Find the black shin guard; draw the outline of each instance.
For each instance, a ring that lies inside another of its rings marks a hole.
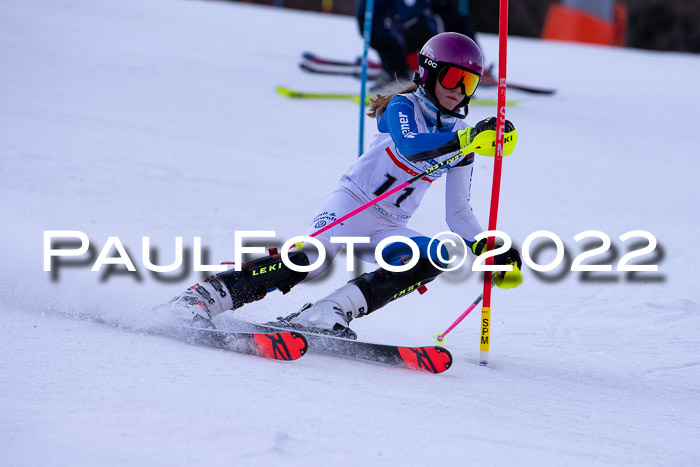
[[[279,253],[252,261],[243,265],[241,271],[230,270],[216,275],[227,287],[233,301],[233,309],[237,309],[245,304],[264,298],[267,292],[276,288],[283,293],[289,292],[291,288],[306,278],[308,273],[294,271],[285,266]],[[299,251],[289,253],[289,258],[292,263],[299,266],[309,266],[309,261],[307,255]]]
[[[379,269],[373,272],[364,274],[348,282],[355,284],[363,293],[368,305],[367,311],[363,314],[368,314],[384,306],[390,302],[417,289],[421,286],[434,280],[442,271],[434,267],[428,259],[421,259],[414,267],[404,272],[391,272],[384,269]]]

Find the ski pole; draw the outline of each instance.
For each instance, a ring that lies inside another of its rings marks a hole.
[[[488,148],[494,146],[495,142],[490,140],[489,131],[484,131],[476,136],[472,142],[467,146],[463,148],[453,156],[428,168],[407,181],[391,189],[379,196],[371,200],[338,219],[309,235],[310,237],[314,237],[361,212],[371,206],[399,191],[407,186],[412,184],[420,179],[445,166],[471,152],[476,152],[483,155],[488,155]],[[501,135],[501,141],[503,141],[503,135]]]
[[[447,328],[444,332],[436,334],[434,341],[437,345],[444,345],[444,341],[447,334],[465,319],[481,301],[483,297],[483,291],[464,312]],[[492,282],[492,286],[494,285]]]
[[[455,155],[428,168],[407,181],[391,189],[367,202],[343,216],[330,223],[307,236],[311,237],[315,237],[339,224],[352,217],[391,195],[410,185],[420,179],[458,159],[463,157],[463,152],[469,152],[480,149],[484,146],[484,140],[476,138],[470,145],[463,149]],[[298,245],[290,245],[290,249]]]
[[[491,133],[497,133],[489,129],[489,131],[484,131],[476,135],[470,144],[462,148],[453,156],[428,168],[422,172],[417,174],[412,178],[377,197],[360,206],[349,213],[309,235],[310,237],[314,237],[337,225],[373,205],[411,184],[458,159],[471,152],[475,152],[482,155],[489,156],[490,149],[496,145],[495,141],[491,139]],[[504,127],[499,127],[500,131],[504,132]],[[503,141],[503,133],[501,133],[501,142]],[[502,154],[503,145],[501,144],[501,158]]]
[[[352,217],[366,209],[400,190],[446,165],[464,156],[460,151],[458,154],[434,165],[405,182],[391,189],[379,196],[367,202],[343,216],[309,235],[311,237],[315,237],[320,234],[346,220]]]

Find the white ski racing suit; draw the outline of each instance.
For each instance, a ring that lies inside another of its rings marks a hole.
[[[314,218],[308,233],[312,233],[397,185],[409,180],[430,167],[457,154],[459,147],[456,132],[468,127],[464,120],[444,115],[438,116],[438,111],[419,90],[413,93],[394,96],[379,119],[378,126],[379,130],[370,147],[349,169],[341,178],[339,185]],[[426,191],[434,181],[446,174],[445,204],[447,226],[471,245],[475,235],[483,231],[470,206],[470,194],[474,155],[469,154],[435,171],[316,237],[325,247],[326,259],[322,266],[309,273],[305,280],[310,280],[324,273],[344,243],[331,243],[331,237],[369,237],[369,243],[355,246],[355,255],[364,261],[375,262],[375,248],[380,241],[390,236],[403,236],[414,240],[421,250],[421,257],[435,257],[435,251],[427,252],[429,238],[407,227],[408,221],[419,206]],[[401,264],[399,259],[411,251],[408,246],[398,242],[384,249],[383,259],[393,265]],[[318,258],[315,247],[305,245],[304,250],[313,264]]]

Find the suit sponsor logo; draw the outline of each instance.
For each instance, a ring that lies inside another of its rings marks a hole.
[[[278,271],[282,268],[282,262],[278,263],[252,270],[252,276],[256,276],[264,274],[271,272]]]
[[[410,131],[409,119],[407,115],[400,111],[399,112],[399,120],[401,131],[403,136],[407,138],[414,138],[415,134]]]

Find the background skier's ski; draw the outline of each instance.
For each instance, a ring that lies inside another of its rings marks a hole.
[[[310,52],[304,52],[302,55],[302,60],[299,65],[303,70],[314,73],[344,76],[352,76],[359,77],[361,71],[360,64],[352,61],[345,61],[330,59],[318,56]],[[506,87],[512,89],[535,94],[550,95],[555,93],[556,89],[517,83],[507,82]],[[370,62],[368,70],[368,80],[376,80],[382,73],[381,64],[377,62]],[[481,80],[481,86],[497,86],[497,79],[486,73]]]
[[[293,98],[314,99],[330,99],[353,100],[359,104],[360,98],[358,94],[350,93],[320,92],[306,91],[296,90],[281,86],[276,87],[277,92],[285,96]],[[474,98],[470,102],[471,105],[488,106],[486,105],[495,106],[496,104],[496,99],[484,99]],[[508,106],[516,106],[518,102],[515,99],[508,102]],[[375,95],[369,95],[368,100],[372,97]]]

